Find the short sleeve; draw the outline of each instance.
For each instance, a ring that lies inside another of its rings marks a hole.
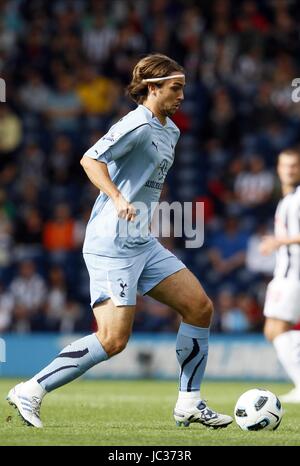
[[[112,161],[112,160],[116,160],[126,155],[138,144],[145,138],[144,135],[147,131],[150,126],[146,123],[135,128],[131,130],[124,134],[116,131],[111,130],[95,143],[84,155],[97,160],[101,162],[108,163]]]

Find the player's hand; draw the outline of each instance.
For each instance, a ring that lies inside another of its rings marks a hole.
[[[268,235],[263,237],[261,242],[259,246],[259,250],[261,254],[265,255],[269,255],[280,247],[281,243],[275,236]]]
[[[114,201],[115,206],[117,211],[118,217],[124,219],[128,221],[134,222],[136,215],[136,210],[133,204],[131,204],[120,194]]]

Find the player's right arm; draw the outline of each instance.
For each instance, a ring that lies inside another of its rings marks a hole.
[[[107,164],[123,157],[139,144],[143,144],[143,142],[149,140],[149,135],[150,129],[149,125],[144,123],[133,128],[126,133],[119,132],[121,127],[117,124],[105,135],[98,141],[85,153],[80,162],[91,182],[101,191],[110,197],[114,203],[119,217],[130,221],[134,221],[136,214],[135,207],[126,200],[111,179],[107,166]]]
[[[112,199],[116,208],[119,218],[125,219],[129,221],[134,221],[136,213],[134,206],[127,201],[126,201],[117,187],[112,181],[110,177],[106,163],[93,159],[88,156],[84,155],[80,162],[87,175],[90,180],[99,190],[103,192]]]

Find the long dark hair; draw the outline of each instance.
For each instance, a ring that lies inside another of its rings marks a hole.
[[[163,54],[150,54],[140,60],[134,67],[132,80],[127,89],[127,93],[137,104],[143,103],[148,94],[148,84],[142,82],[144,79],[162,77],[168,76],[174,72],[184,73],[184,68],[181,66],[174,60]]]

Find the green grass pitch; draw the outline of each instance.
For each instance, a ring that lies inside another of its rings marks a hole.
[[[5,397],[9,389],[15,384],[16,380],[0,379],[0,445],[91,445],[128,446],[132,445],[171,446],[223,446],[246,445],[260,446],[283,445],[300,445],[300,405],[284,405],[285,413],[281,424],[277,431],[244,432],[234,423],[225,429],[212,430],[198,424],[192,424],[187,428],[176,426],[171,415],[177,395],[177,383],[169,381],[100,381],[79,380],[57,390],[46,397],[43,403],[41,414],[45,429],[35,429],[23,425],[15,410],[6,403]],[[288,384],[271,383],[204,382],[202,389],[203,397],[207,399],[210,406],[217,410],[232,415],[235,403],[240,394],[251,388],[266,388],[279,395],[291,388]]]

